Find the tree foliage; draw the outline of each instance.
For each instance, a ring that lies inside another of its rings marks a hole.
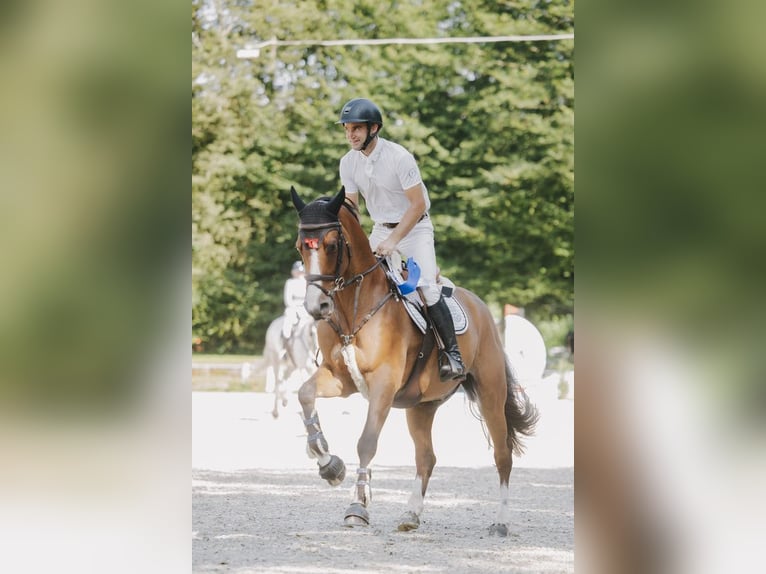
[[[506,302],[525,307],[532,318],[573,312],[574,78],[572,41],[414,45],[286,46],[262,48],[259,59],[237,59],[235,51],[272,38],[283,40],[420,37],[456,37],[572,33],[574,6],[568,1],[356,1],[323,0],[272,2],[257,0],[194,0],[192,4],[192,121],[193,329],[211,351],[260,352],[266,325],[282,311],[281,291],[293,260],[297,219],[289,199],[290,184],[310,198],[338,191],[338,160],[348,147],[335,119],[343,103],[353,97],[370,97],[384,112],[383,136],[403,144],[416,155],[431,196],[439,263],[444,273],[496,306]]]

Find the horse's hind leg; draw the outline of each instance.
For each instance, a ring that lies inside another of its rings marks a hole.
[[[338,456],[329,454],[329,445],[322,431],[315,405],[318,387],[322,389],[321,397],[333,397],[341,395],[342,387],[326,368],[321,368],[302,385],[299,391],[299,400],[302,408],[303,422],[307,431],[307,453],[310,458],[316,458],[320,477],[328,481],[329,485],[336,486],[342,483],[345,477],[345,464]]]
[[[476,379],[476,387],[482,416],[486,424],[494,449],[494,458],[499,478],[499,507],[495,521],[490,527],[490,534],[507,537],[510,518],[510,498],[509,481],[512,468],[512,453],[508,425],[506,420],[505,409],[508,389],[504,362],[505,358],[501,353],[501,360],[495,362],[487,361]]]
[[[416,469],[416,475],[406,510],[399,519],[398,530],[407,531],[418,528],[420,524],[420,516],[423,509],[424,499],[432,472],[436,462],[436,458],[433,450],[432,435],[432,427],[434,418],[438,405],[434,403],[426,403],[407,409],[406,413],[409,432],[415,447]]]

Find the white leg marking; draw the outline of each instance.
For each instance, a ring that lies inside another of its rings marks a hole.
[[[500,485],[499,497],[500,499],[500,504],[497,515],[496,523],[503,524],[509,524],[510,516],[510,492],[509,485]]]
[[[418,516],[421,514],[424,504],[424,499],[422,495],[422,479],[418,475],[415,479],[412,485],[412,491],[407,504],[407,509]]]
[[[331,459],[331,455],[327,454],[323,454],[322,456],[318,457],[318,464],[321,466],[325,466],[329,463]]]
[[[331,455],[329,453],[325,452],[318,454],[313,451],[307,443],[306,447],[307,457],[317,459],[320,466],[324,466],[329,463],[331,459]]]

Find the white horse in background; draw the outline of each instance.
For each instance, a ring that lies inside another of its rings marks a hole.
[[[295,393],[300,386],[316,371],[318,362],[318,343],[316,333],[316,321],[308,316],[301,318],[299,323],[293,328],[290,338],[285,340],[282,335],[282,326],[285,318],[281,315],[271,323],[267,330],[263,355],[266,367],[266,392],[274,392],[274,406],[272,412],[274,418],[279,418],[279,403],[285,408],[289,401],[289,396]]]

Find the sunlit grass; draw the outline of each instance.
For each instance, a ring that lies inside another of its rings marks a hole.
[[[192,364],[191,381],[193,391],[259,392],[263,392],[265,388],[265,369],[261,356],[228,354],[221,355],[198,353],[192,353]],[[246,363],[251,366],[247,376],[243,377],[243,372],[235,367]],[[201,368],[203,365],[211,365],[207,368]],[[224,365],[223,369],[217,365]],[[226,368],[229,364],[233,368]]]

